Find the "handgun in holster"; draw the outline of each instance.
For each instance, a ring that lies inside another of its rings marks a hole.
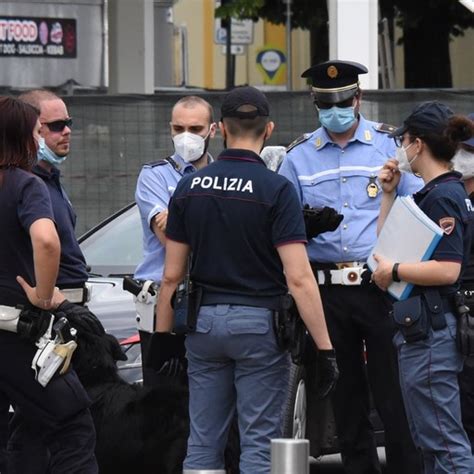
[[[280,300],[280,308],[274,312],[274,328],[278,347],[283,351],[289,351],[293,362],[298,365],[303,364],[306,350],[307,332],[305,325],[300,316],[293,298],[290,294],[282,296]]]
[[[461,354],[465,356],[470,356],[474,355],[474,318],[470,313],[470,308],[465,303],[465,299],[464,294],[458,291],[454,296],[454,303],[457,319],[456,342],[457,347]]]
[[[32,362],[32,368],[35,373],[35,379],[45,388],[56,373],[62,374],[66,373],[69,368],[72,356],[77,346],[76,339],[76,330],[70,326],[69,322],[66,318],[62,317],[54,324],[54,315],[51,314],[49,325],[45,333],[40,337],[36,343],[38,348]],[[53,331],[55,336],[53,337]]]
[[[123,289],[131,293],[135,296],[134,300],[137,314],[136,319],[138,329],[140,332],[145,331],[149,333],[153,333],[155,328],[155,307],[158,290],[158,286],[153,280],[141,280],[135,279],[127,275],[123,280]]]

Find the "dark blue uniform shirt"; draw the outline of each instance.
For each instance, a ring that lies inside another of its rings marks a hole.
[[[45,182],[49,191],[56,225],[61,244],[61,250],[60,265],[57,283],[58,288],[69,288],[82,287],[88,278],[85,259],[75,236],[76,215],[68,198],[59,180],[60,174],[59,170],[53,166],[50,172],[37,164],[32,171]]]
[[[282,265],[276,247],[293,242],[306,242],[306,234],[299,201],[293,186],[286,178],[268,170],[259,156],[248,150],[228,149],[223,151],[216,162],[191,175],[183,177],[179,183],[171,201],[166,233],[169,239],[189,244],[192,250],[191,280],[210,291],[249,296],[275,296],[283,294],[287,291]]]
[[[414,194],[415,203],[437,224],[445,231],[431,258],[432,260],[457,262],[462,264],[461,275],[456,284],[439,287],[441,295],[450,295],[459,289],[459,281],[470,257],[471,238],[470,225],[472,217],[472,204],[465,190],[461,174],[456,172],[449,172],[439,176],[428,183],[418,192]]]
[[[12,306],[27,302],[26,296],[21,287],[16,281],[16,276],[20,275],[31,285],[35,285],[32,244],[29,233],[30,227],[37,219],[46,218],[53,220],[53,213],[48,190],[42,181],[31,173],[17,168],[0,171],[0,263],[0,304]]]

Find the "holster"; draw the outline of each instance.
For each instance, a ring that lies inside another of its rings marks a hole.
[[[470,314],[470,307],[465,304],[465,298],[463,292],[457,292],[454,297],[454,301],[456,310],[457,321],[456,342],[457,347],[460,353],[465,356],[470,356],[474,355],[474,318]]]
[[[172,304],[174,311],[174,327],[173,332],[177,334],[184,334],[190,332],[194,332],[196,328],[197,318],[201,304],[203,289],[195,284],[187,277],[178,287],[173,297]]]
[[[287,294],[281,297],[280,304],[280,308],[274,312],[274,329],[277,343],[279,348],[283,351],[289,351],[294,363],[300,365],[304,362],[304,358],[306,346],[306,328],[299,314],[294,300],[291,295]]]

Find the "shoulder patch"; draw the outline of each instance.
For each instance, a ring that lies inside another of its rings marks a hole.
[[[302,143],[306,141],[310,138],[311,134],[307,134],[309,133],[302,135],[289,144],[286,150],[287,153],[293,149],[293,148]]]
[[[382,133],[386,133],[389,134],[395,131],[397,127],[395,127],[395,126],[383,123],[378,123],[374,128],[378,131]]]

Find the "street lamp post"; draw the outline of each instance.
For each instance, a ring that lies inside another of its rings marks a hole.
[[[292,55],[291,48],[292,50],[291,31],[291,12],[292,0],[284,0],[284,3],[286,3],[286,36],[287,68],[287,90],[292,90]]]

